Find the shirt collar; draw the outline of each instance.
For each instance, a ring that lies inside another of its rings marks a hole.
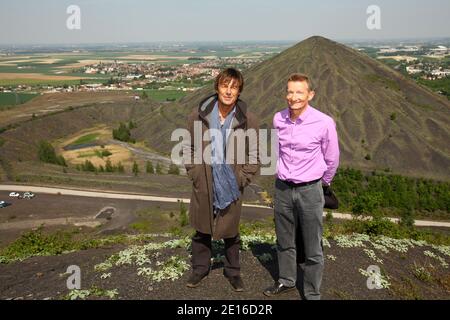
[[[232,110],[231,110],[225,119],[225,120],[224,124],[227,121],[227,119],[232,118],[233,118],[236,111],[236,106],[235,104]],[[220,117],[219,110],[218,101],[216,101],[214,107],[215,108],[217,109],[219,119],[220,121]]]
[[[307,108],[306,108],[305,112],[303,112],[297,120],[297,121],[301,120],[299,121],[303,122],[311,112],[312,107],[308,104]],[[290,120],[290,116],[289,107],[285,109],[284,118],[287,120],[293,122]]]

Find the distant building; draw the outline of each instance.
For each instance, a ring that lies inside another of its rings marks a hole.
[[[97,73],[97,69],[95,69],[90,67],[86,69],[85,72],[87,74],[93,74]]]
[[[434,76],[441,77],[445,77],[450,76],[450,71],[449,69],[441,70],[438,69],[434,70],[430,73]]]
[[[423,72],[423,70],[418,68],[415,66],[408,66],[407,65],[406,70],[408,73],[409,74],[417,74]]]

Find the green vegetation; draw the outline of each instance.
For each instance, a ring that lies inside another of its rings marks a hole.
[[[397,117],[397,114],[396,113],[392,113],[390,116],[390,120],[395,121]]]
[[[24,103],[38,96],[38,94],[34,93],[24,93],[4,92],[0,92],[0,106],[10,106],[19,105]]]
[[[340,224],[328,223],[324,225],[324,238],[330,238],[344,234],[364,234],[374,238],[383,236],[395,239],[411,239],[417,241],[425,241],[430,244],[450,246],[450,236],[444,233],[428,230],[420,230],[414,227],[409,227],[393,222],[382,216],[375,216],[373,219],[365,220],[355,218],[344,222]]]
[[[98,149],[91,151],[87,152],[83,152],[79,153],[78,158],[94,157],[96,156],[103,159],[104,157],[108,157],[112,155],[112,154],[109,150],[105,149]]]
[[[146,208],[136,211],[137,220],[130,224],[130,228],[136,231],[143,233],[153,232],[160,233],[170,233],[179,236],[191,235],[192,230],[188,224],[188,214],[185,205],[180,204],[179,211],[175,210],[162,210],[159,206]]]
[[[146,233],[150,232],[151,228],[151,222],[147,220],[143,220],[141,221],[135,222],[130,225],[130,228],[140,233]]]
[[[138,176],[139,172],[140,172],[138,164],[137,164],[135,160],[132,167],[132,171],[135,176]]]
[[[380,76],[376,74],[371,74],[364,77],[371,83],[378,83],[384,86],[387,88],[398,91],[400,90],[398,83],[393,80],[383,77]]]
[[[119,128],[117,129],[113,129],[113,138],[120,141],[127,142],[135,143],[135,140],[131,138],[131,133],[129,127],[123,123],[120,123]]]
[[[74,145],[85,144],[93,142],[98,138],[99,134],[95,133],[91,134],[85,135],[79,138],[75,141],[70,144],[72,146]]]
[[[180,226],[183,227],[187,226],[189,222],[189,220],[186,207],[182,200],[180,203],[180,217],[179,215],[180,222]]]
[[[141,94],[141,96],[140,94],[141,99],[145,100],[148,99],[148,95],[146,91],[144,90]]]
[[[57,156],[55,151],[52,145],[48,142],[44,140],[39,143],[39,148],[38,152],[40,161],[47,163],[55,164],[63,166],[67,166],[66,162],[63,156]]]
[[[450,205],[450,183],[418,178],[411,178],[385,173],[372,172],[372,174],[364,175],[361,171],[349,168],[344,169],[339,169],[333,181],[333,188],[340,202],[340,211],[354,211],[357,213],[369,213],[373,214],[377,211],[387,214],[392,214],[396,216],[401,216],[406,211],[413,211],[416,217],[432,217],[449,219]]]
[[[383,172],[376,171],[365,173],[359,170],[350,168],[339,168],[331,185],[339,200],[339,212],[353,212],[360,215],[374,215],[378,214],[402,218],[406,225],[411,218],[418,219],[450,220],[450,182],[419,178],[408,177],[392,174],[390,169],[386,168]],[[267,192],[268,196],[273,199],[274,193],[273,178],[262,178],[257,181]]]
[[[55,255],[76,249],[72,242],[70,234],[61,232],[51,235],[43,235],[41,227],[36,231],[31,231],[24,234],[18,239],[0,252],[0,262],[3,263],[18,260],[22,260],[32,256],[45,255]]]
[[[137,124],[131,120],[130,120],[128,124],[128,129],[131,130],[135,128],[137,128]]]
[[[65,300],[70,300],[85,299],[89,297],[95,297],[100,298],[104,297],[106,298],[115,299],[118,294],[118,290],[116,289],[111,290],[107,290],[93,286],[90,289],[86,290],[70,290],[70,291],[67,295],[62,298]]]
[[[91,161],[87,160],[82,164],[77,164],[76,166],[76,170],[80,171],[91,172],[106,172],[110,173],[115,172],[124,173],[125,171],[124,167],[120,161],[117,165],[113,165],[110,160],[111,159],[107,159],[104,167],[101,165],[97,168]]]
[[[92,164],[92,162],[88,160],[85,160],[85,163],[81,165],[81,169],[82,171],[93,172],[97,172],[97,171],[96,167]]]
[[[157,163],[156,168],[156,174],[163,174],[162,169],[162,167],[160,163]]]
[[[419,78],[415,80],[420,84],[425,86],[431,89],[436,92],[440,92],[443,95],[450,99],[450,77],[446,77],[446,78],[434,80],[426,80]]]
[[[152,174],[156,173],[155,172],[152,162],[148,161],[146,163],[146,173]]]
[[[174,101],[178,100],[187,95],[187,92],[186,92],[179,90],[161,90],[145,89],[141,94],[141,98],[144,94],[148,97],[149,97],[154,100],[159,102],[170,101]]]
[[[65,85],[70,86],[79,85],[81,80],[56,80],[34,79],[28,79],[18,78],[16,79],[0,79],[0,86],[10,86],[15,87],[20,85],[39,86],[63,86]],[[97,79],[82,79],[82,83],[85,84],[99,83],[101,81]]]
[[[431,273],[425,267],[419,266],[416,264],[415,263],[413,269],[412,267],[412,272],[415,277],[420,280],[424,282],[430,283],[431,282],[434,280]]]
[[[101,150],[95,150],[95,154],[99,157],[102,158],[111,156],[112,154],[109,150],[105,149]]]
[[[136,236],[118,235],[101,238],[88,238],[85,234],[79,235],[79,230],[71,231],[59,231],[55,233],[49,234],[44,233],[42,227],[35,230],[24,233],[16,240],[4,248],[0,250],[0,263],[8,263],[16,261],[21,261],[34,256],[44,256],[57,255],[68,252],[82,250],[86,250],[92,248],[98,248],[106,245],[117,244],[131,244],[142,243],[152,238],[146,235]]]
[[[180,171],[178,166],[172,163],[169,168],[168,173],[169,174],[175,175],[179,175],[180,173]]]

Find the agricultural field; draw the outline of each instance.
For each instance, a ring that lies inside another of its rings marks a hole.
[[[124,50],[113,50],[109,49],[90,51],[82,50],[74,52],[37,53],[33,54],[28,53],[0,56],[0,86],[37,85],[72,85],[79,84],[80,78],[85,83],[104,83],[111,75],[103,74],[93,74],[82,72],[81,68],[94,64],[119,62],[133,64],[148,63],[171,67],[197,63],[201,61],[218,60],[225,58],[256,59],[269,57],[280,51],[280,47],[228,47],[200,47],[196,49],[175,49],[171,48],[147,49],[140,48]]]
[[[21,104],[25,103],[39,95],[36,93],[16,93],[18,94],[7,92],[0,92],[0,111],[3,105],[4,106],[12,106]]]
[[[141,98],[144,93],[144,91],[146,95],[153,100],[160,102],[171,101],[175,101],[180,99],[188,94],[188,92],[186,92],[178,90],[155,90],[149,89],[147,90],[135,91],[136,93],[141,95]]]

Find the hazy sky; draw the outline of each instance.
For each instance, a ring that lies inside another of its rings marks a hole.
[[[337,40],[344,39],[381,39],[450,37],[450,0],[339,0],[155,0],[0,0],[0,44],[102,43],[172,41],[223,41],[246,40],[301,40],[313,35],[320,35]],[[65,11],[69,5],[78,5],[81,10],[81,30],[70,30],[65,26],[69,15]],[[381,10],[381,30],[368,30],[366,23],[369,15],[365,12],[369,5],[378,5]]]

